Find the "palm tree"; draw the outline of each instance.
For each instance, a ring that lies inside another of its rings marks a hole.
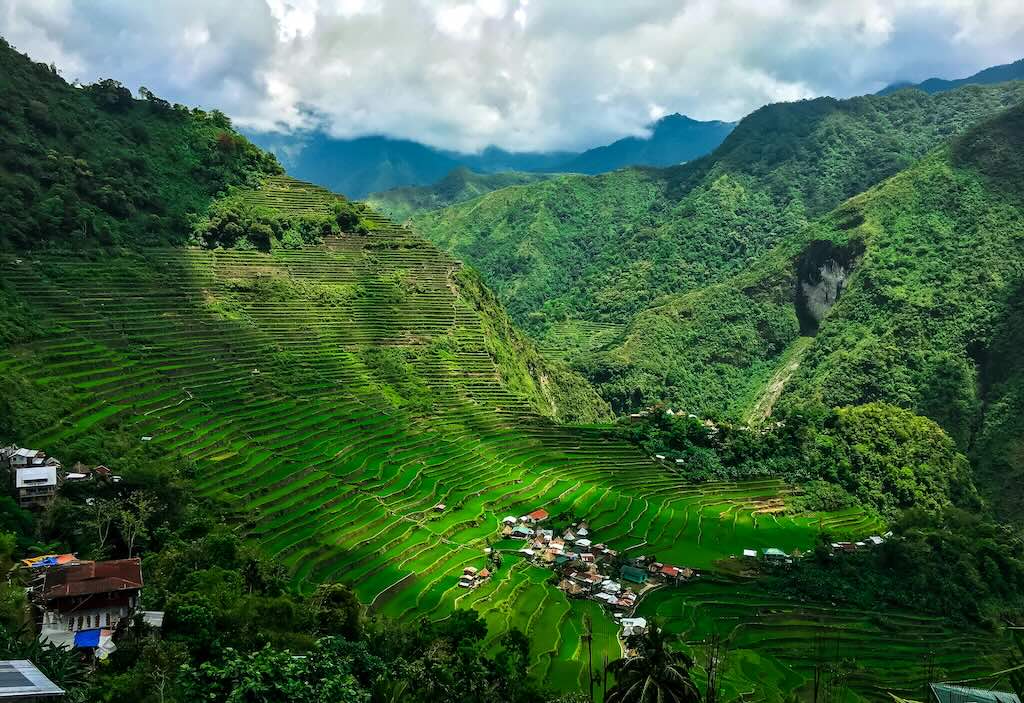
[[[631,636],[628,641],[629,646],[637,651],[635,656],[619,659],[608,665],[608,671],[615,676],[616,683],[608,693],[605,703],[700,703],[700,694],[689,673],[695,662],[687,655],[668,648],[668,637],[656,622],[652,622],[643,634]]]

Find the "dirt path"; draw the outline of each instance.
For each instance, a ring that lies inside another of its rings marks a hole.
[[[758,424],[770,417],[775,404],[780,397],[785,385],[799,366],[803,356],[813,341],[813,337],[799,337],[784,354],[783,362],[773,375],[763,392],[746,417],[747,422],[752,425]]]

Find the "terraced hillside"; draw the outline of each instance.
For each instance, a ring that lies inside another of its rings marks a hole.
[[[557,688],[577,689],[583,675],[580,636],[583,612],[595,616],[595,661],[619,656],[614,623],[591,602],[571,601],[547,583],[550,573],[509,556],[489,584],[469,592],[456,587],[464,565],[484,566],[484,549],[503,516],[542,506],[555,514],[569,510],[588,518],[594,532],[615,548],[706,569],[746,547],[808,548],[820,528],[837,535],[864,536],[878,525],[858,511],[794,517],[763,512],[767,502],[793,491],[781,482],[685,485],[671,471],[596,428],[560,426],[537,415],[526,398],[510,390],[485,338],[493,325],[457,262],[409,232],[371,214],[373,230],[298,249],[262,252],[156,248],[111,257],[108,253],[9,257],[0,261],[9,289],[35,312],[50,334],[10,346],[0,357],[0,373],[27,377],[44,390],[54,384],[74,392],[79,410],[26,441],[46,447],[125,425],[158,448],[194,459],[201,491],[228,496],[237,507],[239,530],[290,569],[295,586],[305,591],[328,579],[351,583],[364,603],[387,615],[442,617],[457,607],[475,607],[486,617],[495,638],[512,625],[530,634],[534,671]],[[305,207],[316,207],[316,191],[307,191]],[[669,598],[669,609],[683,608],[683,601]],[[254,198],[279,198],[268,189]]]
[[[668,630],[684,638],[698,663],[706,662],[705,643],[713,633],[721,636],[726,652],[725,699],[756,692],[759,700],[778,701],[789,700],[788,692],[802,692],[804,700],[810,699],[815,665],[826,671],[831,667],[842,666],[843,674],[834,678],[836,688],[869,700],[891,700],[890,692],[910,697],[919,696],[929,669],[933,680],[959,680],[1001,669],[1005,664],[1005,650],[991,632],[958,630],[940,618],[895,612],[864,611],[823,603],[809,603],[767,592],[749,581],[710,579],[675,591],[663,590],[651,594],[640,606],[640,616],[659,618]]]

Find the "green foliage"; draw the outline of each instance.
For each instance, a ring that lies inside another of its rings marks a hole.
[[[637,652],[635,656],[619,659],[609,664],[608,671],[615,676],[616,683],[604,699],[609,703],[701,703],[700,693],[690,674],[695,662],[686,654],[670,648],[670,637],[656,620],[651,622],[645,632],[630,637],[626,645]]]
[[[717,282],[751,265],[760,255],[801,228],[807,215],[817,216],[911,164],[946,139],[1024,99],[1024,83],[984,87],[975,86],[933,96],[911,90],[887,97],[870,96],[841,101],[828,98],[763,107],[743,120],[715,152],[704,158],[670,170],[631,169],[595,177],[569,176],[503,190],[412,219],[413,226],[435,242],[475,266],[507,306],[514,320],[536,335],[566,317],[595,321],[625,322],[639,312],[659,304],[660,298]]]
[[[326,638],[318,641],[310,651],[302,656],[294,656],[291,652],[266,648],[257,652],[244,654],[228,649],[222,662],[201,664],[198,668],[187,668],[181,693],[185,699],[229,703],[242,703],[246,701],[286,701],[298,703],[370,703],[372,686],[386,675],[385,664],[366,652],[365,646],[333,638]]]
[[[241,193],[213,201],[205,214],[194,221],[192,227],[192,243],[209,248],[217,247],[267,250],[278,247],[293,249],[310,244],[321,243],[325,237],[336,236],[344,232],[366,233],[367,229],[354,205],[346,201],[333,202],[329,211],[290,212],[270,206],[254,204]]]
[[[487,193],[504,188],[535,182],[550,177],[544,174],[507,172],[480,174],[463,167],[453,170],[443,178],[430,186],[408,186],[371,194],[366,198],[367,203],[398,221],[403,222],[416,215],[466,201]]]
[[[876,610],[881,606],[896,606],[951,616],[965,623],[999,625],[1002,617],[1018,614],[1024,605],[1024,546],[1019,533],[966,511],[947,509],[935,512],[919,510],[908,511],[894,525],[895,536],[879,547],[833,557],[824,552],[819,558],[799,560],[791,571],[779,576],[774,586],[787,594],[833,601],[840,600],[866,610]]]
[[[64,82],[50,67],[34,63],[4,42],[0,46],[0,93],[6,96],[0,142],[0,246],[31,247],[44,245],[125,244],[181,242],[186,235],[188,214],[204,212],[214,197],[230,186],[254,186],[262,176],[281,172],[276,160],[234,132],[224,114],[171,106],[146,91],[137,101],[124,86],[109,78],[80,90]]]
[[[484,345],[497,366],[503,385],[528,398],[535,409],[543,415],[562,421],[590,421],[607,419],[611,416],[607,407],[597,396],[582,377],[561,362],[544,358],[525,335],[516,328],[494,294],[485,286],[476,272],[468,267],[455,272],[454,282],[459,288],[459,294],[479,312],[484,331]]]
[[[19,659],[27,659],[37,666],[52,682],[67,691],[66,700],[70,703],[79,703],[90,700],[85,694],[86,668],[77,653],[49,642],[43,643],[39,641],[34,630],[29,627],[11,629],[0,625],[0,659],[6,660]]]
[[[1017,439],[1023,386],[1015,351],[1022,344],[1019,304],[1024,256],[1019,235],[1024,222],[1019,190],[1022,174],[1020,141],[1022,109],[1018,107],[980,126],[905,171],[823,217],[761,259],[747,271],[705,289],[673,297],[636,318],[616,348],[584,358],[579,365],[616,408],[634,408],[661,399],[692,412],[737,419],[745,416],[771,392],[781,395],[777,410],[814,401],[829,406],[861,405],[881,399],[937,421],[980,468],[980,486],[1004,515],[1019,514],[1020,454]],[[810,337],[803,337],[798,296],[802,266],[824,242],[835,251],[857,252],[845,261],[852,271],[838,301]]]
[[[725,422],[708,426],[698,419],[681,414],[668,416],[660,407],[640,423],[623,424],[621,431],[651,454],[664,454],[689,481],[752,479],[765,476],[780,476],[805,487],[807,492],[792,503],[789,509],[838,510],[857,502],[894,521],[903,509],[914,508],[936,511],[955,505],[976,510],[978,503],[967,459],[935,422],[894,406],[876,403],[827,411],[802,407],[777,422],[757,430]]]

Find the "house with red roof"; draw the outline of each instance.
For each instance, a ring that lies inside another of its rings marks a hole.
[[[540,522],[549,518],[549,514],[546,510],[542,509],[537,509],[526,516],[530,522]]]
[[[121,619],[132,617],[138,608],[143,581],[140,558],[97,562],[90,561],[54,566],[47,569],[36,595],[36,600],[43,612],[41,639],[70,646],[75,632],[100,628],[115,628]]]

